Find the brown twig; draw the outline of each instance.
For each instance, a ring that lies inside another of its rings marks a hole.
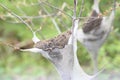
[[[14,47],[13,45],[9,43],[4,41],[0,41],[0,44],[2,44],[10,47],[14,49],[15,49],[15,45]]]
[[[6,46],[10,47],[15,50],[26,49],[33,47],[34,44],[33,41],[29,40],[30,41],[19,42],[15,44],[10,43],[6,41],[0,41],[0,44],[6,45]]]

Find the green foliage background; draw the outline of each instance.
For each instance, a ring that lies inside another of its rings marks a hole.
[[[1,7],[0,8],[0,76],[1,80],[11,80],[16,79],[16,80],[22,76],[21,80],[27,80],[26,76],[34,76],[32,80],[37,80],[37,79],[41,80],[45,80],[46,77],[50,77],[49,75],[53,76],[54,73],[57,73],[55,70],[51,63],[47,60],[43,58],[40,54],[36,54],[28,52],[26,52],[14,51],[11,47],[4,44],[2,43],[5,42],[13,42],[17,41],[22,42],[29,40],[31,40],[32,36],[32,34],[30,30],[22,23],[16,18],[14,16],[10,15],[10,13]],[[30,24],[34,30],[41,28],[41,30],[37,33],[38,37],[42,40],[51,38],[56,36],[58,33],[51,19],[51,17],[43,17],[43,15],[45,15],[52,14],[52,18],[54,18],[60,29],[62,33],[63,32],[71,27],[72,23],[71,18],[65,14],[71,15],[72,17],[73,13],[73,10],[72,12],[73,6],[73,0],[48,0],[49,3],[56,7],[51,7],[44,3],[38,4],[38,0],[0,0],[0,4],[1,2],[3,4],[13,12],[20,16],[42,16],[38,18],[22,18],[25,20],[31,20],[32,22]],[[108,72],[112,71],[113,72],[120,72],[120,8],[116,8],[116,13],[113,30],[112,31],[105,43],[102,47],[99,53],[99,69],[103,68],[104,64],[105,65]],[[92,69],[92,66],[91,59],[88,53],[84,47],[79,43],[78,44],[78,57],[81,65],[87,73],[91,73]],[[82,15],[82,17],[88,17],[90,13],[93,2],[93,0],[85,0],[84,7]],[[100,5],[100,9],[103,13],[104,12],[112,7],[112,4],[113,0],[101,0]],[[66,2],[66,6],[63,11],[67,14],[61,13],[61,15],[57,15],[59,11],[55,8],[61,8],[64,2],[65,4]],[[81,5],[81,0],[78,0],[77,15],[79,11]],[[57,74],[55,80],[59,78]],[[85,21],[83,20],[82,19],[81,24]],[[120,0],[117,0],[118,3],[120,3]],[[44,10],[47,9],[48,13]],[[42,2],[45,0],[39,0]],[[109,15],[109,11],[107,15]]]

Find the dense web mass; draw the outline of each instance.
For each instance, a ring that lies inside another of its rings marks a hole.
[[[71,34],[71,31],[67,31],[63,33],[54,38],[47,40],[40,41],[35,44],[34,47],[41,49],[44,49],[42,50],[46,51],[50,50],[51,52],[51,50],[56,48],[61,49],[65,47],[65,45],[67,45],[69,39]]]

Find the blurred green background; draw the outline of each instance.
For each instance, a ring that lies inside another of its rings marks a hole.
[[[39,54],[32,53],[28,52],[23,52],[15,50],[10,46],[10,44],[14,45],[18,44],[22,42],[25,44],[32,39],[32,34],[28,27],[25,25],[15,17],[11,15],[8,11],[0,7],[0,80],[59,80],[59,78],[58,74],[53,66],[49,61],[44,58]],[[72,23],[71,24],[72,21],[70,17],[68,17],[73,15],[73,0],[49,0],[45,2],[45,0],[0,0],[0,3],[4,5],[10,10],[21,17],[21,18],[27,22],[32,26],[33,30],[39,30],[37,34],[38,37],[42,40],[51,38],[57,36],[59,33],[59,31],[63,32],[67,30],[71,27]],[[120,7],[116,8],[116,13],[112,32],[111,33],[99,52],[99,59],[98,57],[99,65],[99,69],[101,69],[105,67],[105,72],[104,70],[102,75],[101,73],[102,80],[120,80],[120,28]],[[90,56],[84,47],[79,43],[78,44],[78,55],[79,61],[84,70],[89,74],[92,74],[92,70],[93,70]],[[110,13],[109,9],[112,8],[113,0],[101,0],[100,5],[100,9],[102,13],[106,12],[108,9],[108,13],[104,15],[109,15]],[[85,1],[83,10],[82,17],[88,17],[89,16],[92,9],[91,8],[93,4],[93,0],[83,0]],[[78,0],[77,15],[79,12],[81,4],[81,0]],[[83,18],[81,21],[80,28],[82,24],[86,19],[87,18]],[[62,13],[57,9],[62,9],[64,13]],[[120,4],[120,0],[116,0],[118,4],[119,2]],[[57,27],[56,29],[55,23],[57,23]]]

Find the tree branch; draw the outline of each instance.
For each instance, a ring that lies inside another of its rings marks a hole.
[[[77,0],[74,0],[74,13],[73,17],[76,18],[76,10],[77,4]]]
[[[68,14],[62,10],[52,5],[48,2],[43,2],[43,4],[44,4],[55,9],[60,11],[65,14],[72,19],[72,16]]]
[[[34,32],[29,24],[25,22],[22,18],[13,12],[4,5],[0,3],[0,6],[10,13],[10,14],[14,16],[24,23],[32,32],[33,33]]]
[[[80,8],[79,17],[81,17],[83,9],[84,1],[85,0],[82,0],[81,7]]]
[[[57,23],[54,18],[51,17],[51,19],[58,32],[60,35],[61,31]],[[47,14],[47,15],[51,14],[46,10],[46,8],[41,5],[41,6],[43,9]]]

